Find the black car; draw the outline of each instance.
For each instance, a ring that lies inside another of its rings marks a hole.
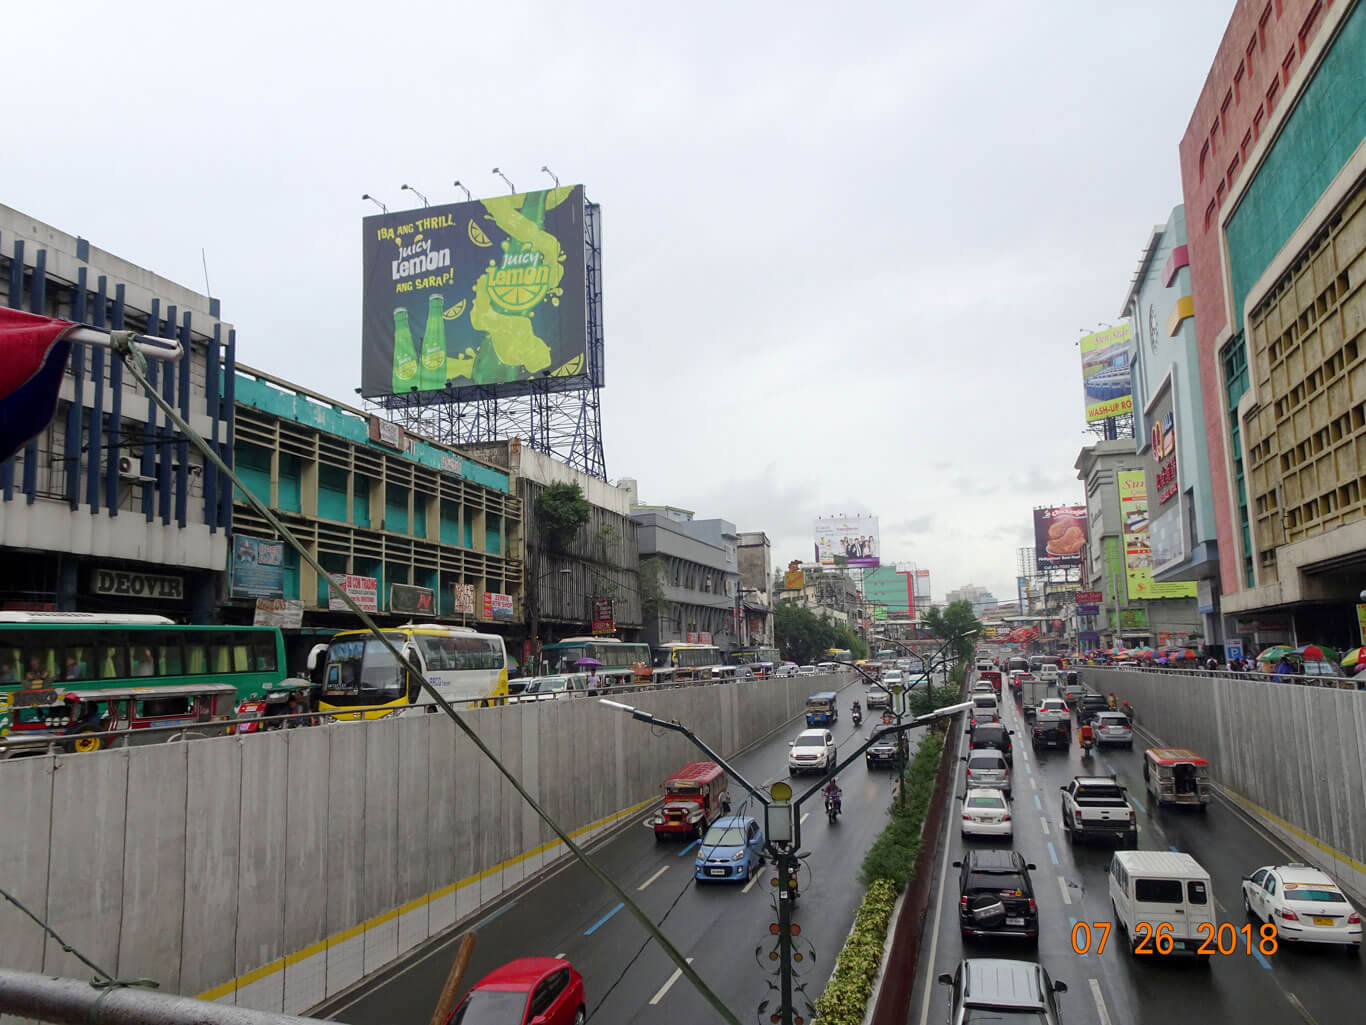
[[[904,731],[883,736],[873,742],[865,751],[865,759],[868,769],[879,766],[896,768],[899,758],[903,762],[909,758],[909,741]]]
[[[1002,752],[1008,762],[1013,765],[1013,744],[1011,738],[1013,731],[998,722],[996,723],[980,723],[968,730],[970,749],[993,748]]]
[[[1109,710],[1108,699],[1105,695],[1089,692],[1082,695],[1076,705],[1076,712],[1079,724],[1083,725],[1090,721],[1099,713]]]
[[[1037,866],[1026,862],[1018,852],[1002,850],[968,850],[964,861],[954,861],[953,866],[960,869],[960,932],[965,940],[979,937],[1012,936],[1023,937],[1032,947],[1038,944],[1038,915],[1030,874]]]

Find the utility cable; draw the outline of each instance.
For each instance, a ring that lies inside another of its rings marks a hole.
[[[526,803],[567,848],[603,885],[609,889],[660,944],[680,971],[722,1018],[731,1025],[740,1025],[739,1019],[697,973],[626,891],[590,857],[557,823],[448,701],[429,681],[345,589],[337,587],[329,573],[278,517],[243,483],[209,443],[192,428],[157,390],[149,385],[145,375],[146,357],[135,347],[133,331],[110,332],[113,347],[138,384],[178,431],[241,492],[248,504],[298,553],[300,558],[329,583],[331,590],[389,652],[465,736],[508,781]]]
[[[134,986],[150,988],[159,988],[159,982],[151,979],[120,980],[97,965],[73,946],[61,938],[49,924],[29,909],[17,898],[0,887],[0,896],[12,904],[41,928],[57,943],[63,952],[71,954],[95,973],[95,977],[90,980],[92,986],[98,989],[108,989]]]

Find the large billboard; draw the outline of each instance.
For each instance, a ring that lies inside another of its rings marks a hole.
[[[1132,326],[1126,323],[1082,337],[1080,341],[1087,422],[1094,422],[1134,412],[1130,370],[1132,355]]]
[[[877,567],[880,563],[880,548],[878,518],[874,516],[859,515],[848,517],[828,517],[817,519],[814,525],[817,561],[822,565],[835,565],[841,562],[852,567]]]
[[[528,381],[590,374],[586,318],[584,187],[565,187],[365,217],[363,224],[363,309],[361,394],[368,398],[442,391],[456,398],[503,385],[509,391],[524,391]]]
[[[1185,527],[1185,513],[1183,507],[1188,504],[1183,498],[1177,449],[1175,413],[1172,388],[1169,382],[1148,408],[1147,419],[1150,425],[1146,469],[1146,492],[1149,502],[1149,545],[1152,555],[1153,572],[1160,573],[1180,565],[1189,557],[1188,533]]]
[[[1033,512],[1034,524],[1036,565],[1039,571],[1079,567],[1081,559],[1081,551],[1086,541],[1087,511],[1085,506],[1068,505],[1064,506],[1035,508]]]
[[[1197,583],[1160,583],[1153,580],[1153,557],[1150,542],[1150,524],[1145,471],[1118,471],[1117,480],[1119,493],[1125,573],[1129,600],[1195,598],[1197,594]]]

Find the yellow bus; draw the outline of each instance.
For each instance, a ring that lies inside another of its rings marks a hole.
[[[655,677],[658,682],[710,679],[723,676],[734,676],[736,666],[727,666],[721,650],[716,645],[693,643],[667,642],[653,648],[653,664],[655,668]]]
[[[425,677],[447,701],[472,707],[503,703],[508,693],[508,658],[502,636],[482,633],[463,627],[412,623],[382,630],[387,640],[419,667]],[[384,644],[368,630],[338,632],[327,645],[314,649],[314,658],[326,652],[317,710],[337,720],[376,719],[413,705],[433,705],[432,698],[407,673]]]

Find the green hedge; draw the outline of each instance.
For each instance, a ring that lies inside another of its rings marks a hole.
[[[854,1025],[862,1021],[881,958],[890,919],[897,897],[908,881],[920,851],[922,822],[933,795],[944,743],[938,732],[924,736],[906,772],[906,802],[904,810],[894,802],[889,811],[892,820],[872,845],[862,865],[860,880],[868,887],[855,918],[853,929],[837,958],[835,971],[815,1005],[816,1019],[823,1025]]]

